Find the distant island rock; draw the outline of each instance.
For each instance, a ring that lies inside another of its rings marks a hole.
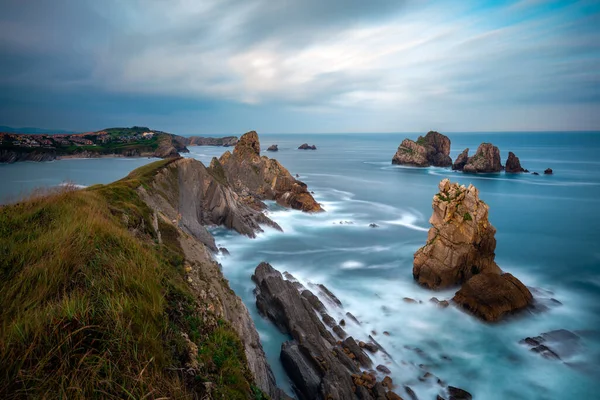
[[[317,147],[314,145],[309,145],[306,143],[305,143],[298,147],[298,149],[303,150],[317,150]]]
[[[228,136],[219,138],[215,137],[210,137],[192,136],[187,139],[189,140],[187,145],[198,146],[219,146],[228,147],[235,146],[239,139],[235,136]]]
[[[454,164],[456,170],[461,170],[466,173],[481,173],[500,172],[503,168],[501,161],[499,148],[490,143],[482,143],[478,148],[475,155],[471,157],[469,157],[464,165],[461,165],[466,155],[468,155],[468,149],[467,149],[461,153]]]
[[[422,167],[434,166],[441,167],[447,167],[452,165],[452,161],[449,155],[451,144],[450,139],[446,136],[435,131],[430,131],[423,137],[420,135],[416,142],[407,138],[403,140],[392,159],[392,164]]]
[[[547,168],[544,172],[544,174],[549,175],[549,174],[553,174],[553,170],[551,168]]]
[[[505,166],[505,172],[510,173],[516,173],[529,172],[523,168],[522,167],[519,159],[513,152],[509,152],[509,153]]]
[[[532,303],[533,297],[527,288],[515,277],[502,271],[495,262],[496,230],[488,220],[488,205],[480,199],[478,190],[472,185],[468,187],[443,179],[439,185],[439,193],[434,196],[432,205],[433,213],[430,222],[432,226],[429,231],[426,245],[416,251],[414,256],[413,277],[420,284],[430,289],[441,289],[459,285],[463,286],[452,299],[455,303],[485,321],[497,321],[507,314],[526,308]]]
[[[278,145],[276,144],[274,144],[270,146],[267,149],[267,151],[278,151]]]

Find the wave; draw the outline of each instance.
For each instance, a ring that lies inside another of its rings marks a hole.
[[[430,229],[428,228],[422,227],[415,224],[417,221],[417,217],[412,214],[404,214],[400,219],[388,221],[384,221],[385,223],[393,225],[398,225],[406,227],[414,230],[426,232]]]

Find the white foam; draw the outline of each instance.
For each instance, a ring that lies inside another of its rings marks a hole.
[[[356,269],[363,268],[365,265],[361,262],[353,260],[349,260],[344,262],[340,265],[342,269]]]

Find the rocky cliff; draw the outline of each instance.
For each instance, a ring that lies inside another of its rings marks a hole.
[[[420,135],[416,142],[409,139],[404,139],[398,149],[392,160],[392,164],[416,166],[421,167],[433,166],[444,167],[451,166],[452,162],[449,156],[451,143],[449,138],[444,135],[434,131],[430,131],[423,137]]]
[[[322,211],[321,206],[314,199],[308,190],[306,184],[296,179],[276,160],[260,155],[260,144],[258,135],[254,130],[242,136],[232,152],[227,151],[218,160],[214,158],[209,168],[215,176],[220,176],[225,181],[248,203],[259,209],[264,208],[261,200],[274,200],[284,206],[308,212],[315,212]]]
[[[25,151],[18,149],[0,149],[0,163],[12,163],[20,161],[34,161],[38,162],[45,161],[51,161],[57,159],[56,151]]]
[[[522,309],[531,304],[532,296],[524,285],[510,274],[504,274],[495,262],[496,231],[488,219],[489,206],[479,199],[479,191],[472,185],[468,187],[443,179],[439,185],[439,193],[434,196],[432,204],[433,213],[430,219],[431,227],[429,231],[426,245],[416,251],[414,256],[413,275],[418,283],[430,289],[439,289],[459,285],[464,285],[453,299],[457,304],[472,312],[477,316],[488,321],[496,321],[505,314]]]
[[[482,143],[478,148],[475,155],[469,158],[462,168],[463,172],[470,173],[483,173],[498,172],[502,171],[503,167],[501,163],[499,148],[490,143]]]
[[[226,147],[235,146],[239,139],[235,136],[228,136],[219,138],[213,137],[208,137],[192,136],[188,138],[187,145],[196,146],[221,146]]]

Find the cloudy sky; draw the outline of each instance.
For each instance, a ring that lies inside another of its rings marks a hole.
[[[600,130],[600,1],[521,1],[325,0],[0,0],[0,125],[89,130],[113,126],[145,125],[181,134],[211,134],[238,133],[253,129],[262,132],[419,132],[435,129],[442,131],[569,130]]]

